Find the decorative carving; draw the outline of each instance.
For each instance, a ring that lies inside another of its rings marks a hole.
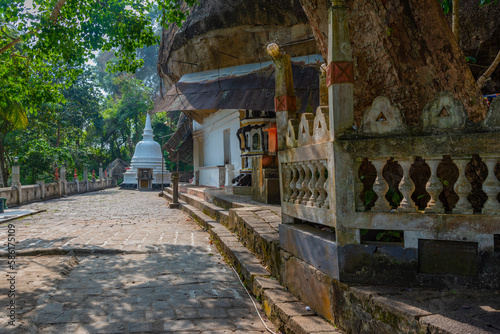
[[[313,144],[312,131],[313,130],[314,114],[310,113],[303,113],[301,116],[301,120],[299,126],[298,140],[298,144],[299,146],[303,146]]]
[[[454,161],[459,171],[459,175],[454,187],[455,191],[459,197],[459,199],[454,208],[452,213],[469,214],[473,214],[473,209],[472,205],[467,199],[467,197],[471,191],[472,187],[465,174],[467,165],[471,157],[467,158],[462,157],[460,158],[455,158]]]
[[[448,91],[442,91],[437,93],[433,99],[425,107],[422,114],[421,119],[425,131],[442,130],[451,130],[464,128],[467,115],[464,105],[458,100]]]
[[[411,196],[415,190],[415,186],[409,175],[409,173],[413,160],[411,159],[403,159],[397,162],[402,166],[403,172],[403,177],[400,183],[399,188],[404,197],[400,203],[399,207],[397,209],[397,213],[413,213],[418,211],[418,209],[414,202],[412,201]]]
[[[499,131],[500,129],[500,97],[497,97],[491,102],[485,119],[483,123],[483,127],[489,130]]]
[[[313,206],[317,207],[318,205],[317,200],[319,192],[316,188],[317,178],[317,167],[315,162],[309,162],[307,165],[311,172],[311,176],[310,181],[308,185],[311,195],[307,203],[308,206]]]
[[[290,199],[289,200],[290,203],[295,203],[298,193],[297,189],[295,186],[298,180],[298,171],[296,165],[292,163],[291,165],[290,163],[290,168],[292,172],[292,179],[290,183],[291,195]]]
[[[302,190],[304,191],[304,195],[302,199],[302,204],[307,205],[308,205],[310,199],[312,195],[312,193],[309,187],[309,185],[311,178],[311,172],[306,163],[301,163],[301,167],[304,171],[304,180],[302,184]]]
[[[389,190],[389,186],[385,180],[382,173],[387,160],[385,157],[380,159],[376,159],[372,160],[372,163],[376,169],[377,173],[377,176],[373,185],[373,191],[377,194],[377,199],[374,205],[370,211],[377,212],[388,212],[391,208],[389,203],[386,199],[385,196]]]
[[[326,166],[325,164],[319,162],[318,166],[319,172],[319,176],[318,180],[316,184],[316,188],[319,192],[319,196],[317,200],[318,206],[319,207],[323,208],[325,204],[325,201],[327,197],[327,192],[325,187],[326,185],[327,180],[325,176]]]
[[[326,195],[325,201],[324,202],[321,208],[328,209],[330,208],[330,189],[329,184],[330,186],[329,177],[325,177],[325,181],[323,187],[325,191]],[[326,170],[327,172],[327,161],[325,160],[321,161],[321,162],[324,168],[323,172],[324,174]]]
[[[361,159],[356,159],[355,162],[354,167],[355,165],[354,172],[354,176],[355,198],[355,207],[357,212],[363,212],[366,210],[364,202],[361,198],[360,196],[364,188],[364,186],[360,178],[358,177],[363,160]]]
[[[327,86],[334,84],[349,83],[354,83],[353,68],[353,62],[332,62],[328,65],[327,72]]]
[[[426,185],[426,190],[429,194],[431,198],[429,201],[425,210],[426,213],[444,213],[444,207],[439,199],[439,195],[442,190],[442,184],[437,175],[437,169],[443,157],[431,157],[424,160],[429,166],[431,170],[431,176],[429,180]]]
[[[296,111],[297,109],[296,97],[294,96],[276,96],[275,99],[275,110],[276,112],[283,111]]]
[[[304,179],[304,170],[302,167],[300,161],[298,164],[297,162],[298,179],[295,185],[295,186],[297,189],[298,193],[297,197],[295,201],[296,204],[301,204],[302,202],[302,200],[305,194],[303,187],[302,187]]]
[[[286,144],[287,148],[292,148],[297,147],[298,143],[297,142],[297,133],[299,130],[299,124],[298,120],[294,119],[290,119],[289,121],[288,119],[288,124],[286,136]]]
[[[313,139],[315,143],[319,143],[331,140],[330,139],[330,133],[328,128],[329,124],[329,108],[319,106],[316,111],[316,117],[314,118],[313,131]]]
[[[500,214],[500,204],[497,199],[497,196],[500,190],[500,183],[495,174],[495,168],[498,161],[498,157],[484,157],[483,160],[487,166],[488,172],[487,178],[483,184],[483,191],[487,194],[488,198],[483,207],[482,212],[484,214],[496,215]]]
[[[371,135],[381,135],[400,134],[406,132],[406,128],[400,111],[397,107],[393,106],[388,98],[381,96],[375,98],[371,106],[365,110],[361,127],[363,133]]]

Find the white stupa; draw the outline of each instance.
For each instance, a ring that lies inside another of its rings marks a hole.
[[[168,186],[171,181],[171,173],[166,170],[164,163],[162,165],[162,151],[159,143],[153,140],[153,131],[151,125],[151,119],[149,114],[147,114],[145,127],[143,134],[143,139],[136,145],[134,155],[132,159],[130,168],[123,174],[124,180],[120,187],[128,189],[137,189],[144,190],[161,189],[162,185],[162,171],[163,173],[163,182],[164,186]]]

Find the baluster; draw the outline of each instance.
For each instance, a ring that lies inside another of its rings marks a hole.
[[[498,194],[500,189],[500,183],[495,174],[495,169],[498,159],[494,157],[484,157],[483,160],[487,166],[488,172],[487,178],[483,184],[483,191],[487,194],[488,198],[484,205],[482,210],[482,214],[486,214],[495,215],[500,214],[500,204],[497,199]]]
[[[373,185],[373,190],[378,197],[374,205],[371,209],[371,211],[376,212],[389,212],[391,209],[389,202],[384,198],[389,189],[389,186],[385,180],[383,176],[383,168],[388,161],[384,158],[381,159],[373,159],[372,163],[376,169],[377,173],[377,176]]]
[[[284,180],[283,189],[284,187],[284,197],[283,201],[285,202],[289,202],[291,195],[290,182],[291,184],[291,171],[290,164],[281,164],[284,176],[283,178]]]
[[[397,162],[402,166],[403,172],[403,177],[400,183],[399,188],[404,197],[400,203],[400,205],[397,209],[397,212],[404,213],[410,213],[419,211],[413,200],[412,202],[411,196],[415,190],[415,186],[409,175],[411,166],[413,164],[413,160],[404,159]]]
[[[309,201],[310,197],[311,199],[312,194],[309,188],[309,183],[311,179],[311,172],[308,166],[307,162],[304,162],[302,166],[304,170],[304,176],[305,174],[304,180],[302,186],[302,190],[304,191],[304,195],[302,199],[302,204],[307,205],[308,205]]]
[[[426,190],[429,194],[431,198],[429,201],[425,210],[426,213],[444,213],[444,207],[439,199],[439,195],[442,190],[442,184],[437,175],[437,170],[440,163],[442,159],[441,157],[431,157],[424,160],[429,166],[431,170],[431,175],[429,180],[426,185]]]
[[[319,176],[318,180],[316,184],[316,188],[318,191],[319,195],[317,199],[317,206],[319,207],[323,207],[326,197],[326,192],[325,187],[324,189],[326,179],[325,176],[325,172],[326,168],[324,164],[320,161],[318,161],[314,163],[316,163],[319,171]]]
[[[361,159],[356,159],[355,162],[354,176],[355,198],[355,203],[356,211],[359,212],[363,212],[366,210],[364,202],[361,198],[360,196],[364,189],[364,185],[359,177],[359,171],[361,167],[363,160]]]
[[[466,176],[466,167],[471,158],[467,157],[467,158],[462,157],[460,158],[455,158],[454,161],[459,171],[458,178],[454,186],[455,191],[459,197],[458,201],[453,209],[453,213],[464,214],[473,214],[473,209],[472,205],[467,199],[467,197],[471,191],[472,187]]]
[[[325,177],[325,182],[323,187],[325,190],[326,197],[324,202],[321,208],[328,209],[331,207],[329,206],[330,202],[330,189],[329,185],[330,181],[329,182],[330,178],[329,172],[327,177]],[[327,170],[327,160],[323,160],[322,163],[325,169],[326,172]]]
[[[302,187],[302,186],[304,179],[304,170],[302,165],[302,161],[297,164],[297,168],[299,177],[297,181],[295,186],[298,192],[297,198],[295,202],[297,204],[301,204],[304,196],[304,191]]]
[[[315,162],[309,162],[307,165],[311,172],[311,177],[310,181],[308,185],[309,191],[311,192],[311,196],[310,196],[308,201],[307,204],[309,206],[317,207],[317,204],[318,192],[316,188],[317,177],[316,173],[317,169],[315,164],[313,163]]]
[[[290,166],[292,173],[292,179],[290,183],[291,195],[289,202],[294,204],[297,197],[297,190],[295,186],[296,183],[298,179],[298,172],[295,164],[291,162]]]

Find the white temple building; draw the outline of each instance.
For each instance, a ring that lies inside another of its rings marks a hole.
[[[147,114],[145,127],[143,134],[143,139],[136,145],[134,154],[129,169],[123,174],[124,180],[120,187],[127,189],[133,189],[146,190],[161,189],[163,181],[164,187],[169,186],[171,179],[171,173],[165,167],[162,157],[162,152],[160,144],[153,140],[154,135],[151,124],[151,119],[149,114]]]

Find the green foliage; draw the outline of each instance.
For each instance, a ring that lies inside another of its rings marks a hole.
[[[107,163],[117,157],[129,160],[136,143],[140,140],[145,115],[152,107],[152,88],[159,85],[156,73],[156,58],[162,25],[173,23],[180,25],[188,13],[183,11],[197,1],[189,0],[182,7],[180,0],[169,1],[145,0],[60,1],[33,0],[33,11],[27,8],[24,0],[0,1],[0,170],[3,186],[9,175],[9,163],[12,156],[21,156],[23,183],[32,183],[38,178],[50,180],[56,165],[64,162],[69,170],[76,168],[80,171],[85,166],[97,170],[99,163]],[[89,59],[96,59],[97,71],[88,66]],[[125,73],[137,73],[137,77]],[[147,83],[146,87],[138,78]]]
[[[451,13],[453,10],[452,0],[439,0],[445,14]],[[483,5],[494,3],[494,4],[498,4],[498,0],[478,0],[480,5],[482,6]]]

